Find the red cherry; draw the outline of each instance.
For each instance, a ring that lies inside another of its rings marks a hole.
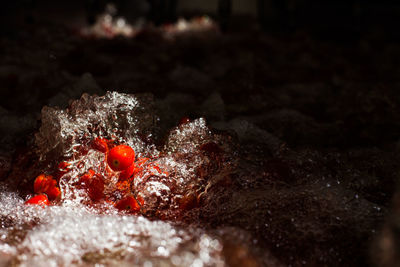
[[[25,205],[39,205],[43,206],[50,205],[50,203],[46,195],[42,194],[38,195],[37,195],[31,198],[25,202]]]
[[[120,145],[111,149],[108,154],[107,160],[108,164],[112,170],[117,171],[121,171],[126,169],[131,166],[134,162],[135,157],[135,153],[133,149],[130,147],[126,145]]]
[[[89,184],[90,181],[93,176],[94,176],[95,172],[94,170],[90,169],[89,168],[88,172],[81,176],[80,181],[83,184]]]
[[[134,165],[136,164],[133,164],[130,166],[125,170],[120,173],[119,177],[119,181],[132,180],[136,174],[140,171],[141,168],[138,168]]]
[[[54,187],[56,187],[57,183],[57,181],[50,176],[49,188],[48,188],[45,192]]]
[[[115,206],[116,208],[120,210],[124,210],[134,212],[140,211],[140,206],[139,204],[133,196],[128,196],[128,197],[121,199]],[[141,204],[143,204],[142,202]]]
[[[46,191],[46,193],[47,195],[50,200],[54,200],[60,197],[61,196],[61,192],[59,188],[55,186],[50,188]]]
[[[50,200],[54,200],[58,198],[61,194],[61,193],[60,189],[55,185],[57,185],[57,181],[51,176],[43,174],[41,174],[35,179],[34,184],[34,192],[38,194],[46,193]]]
[[[104,192],[103,194],[104,188],[104,183],[103,179],[99,176],[94,176],[96,177],[91,178],[88,184],[88,194],[92,201],[98,201],[104,197]]]
[[[37,193],[44,193],[52,184],[52,177],[44,174],[41,174],[35,179],[34,184],[34,192]]]

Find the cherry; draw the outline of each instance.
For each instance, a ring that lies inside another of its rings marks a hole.
[[[35,179],[34,184],[34,192],[37,193],[43,193],[47,191],[52,184],[52,176],[47,175],[43,174],[41,174]]]
[[[31,198],[25,202],[25,205],[37,205],[46,206],[50,205],[50,203],[46,195],[42,194],[38,195],[37,195]]]
[[[139,170],[140,169],[136,168],[135,164],[131,164],[128,168],[124,170],[120,173],[119,178],[120,181],[131,180],[134,176]]]
[[[95,175],[95,171],[91,169],[89,169],[88,172],[81,176],[80,181],[80,182],[84,184],[88,184],[93,176]]]
[[[107,161],[108,164],[112,170],[117,171],[121,171],[126,169],[131,166],[134,162],[135,157],[135,153],[133,149],[130,147],[126,145],[118,145],[110,150],[108,154]]]
[[[87,186],[88,186],[88,194],[92,201],[98,201],[104,197],[104,182],[102,178],[98,175],[94,176],[96,177],[91,178]]]
[[[53,177],[49,175],[41,174],[35,179],[34,184],[34,192],[38,194],[46,193],[50,200],[54,200],[58,198],[61,194],[61,193],[60,189],[56,186],[57,182]]]
[[[96,174],[94,170],[90,169],[87,172],[81,176],[80,181],[81,186],[83,186],[87,191],[89,196],[92,201],[98,201],[104,197],[104,182],[102,177],[98,174]]]
[[[140,211],[140,206],[137,200],[132,196],[128,196],[128,197],[122,199],[118,202],[116,203],[115,207],[120,210],[124,210],[134,212]],[[140,201],[142,202],[144,201]],[[142,204],[144,203],[140,203]]]
[[[61,192],[59,188],[55,186],[50,188],[46,191],[46,193],[47,195],[50,200],[54,200],[59,198],[61,196]]]

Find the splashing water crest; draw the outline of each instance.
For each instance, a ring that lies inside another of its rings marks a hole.
[[[214,177],[232,167],[235,159],[228,138],[212,133],[202,118],[179,125],[171,131],[163,147],[156,147],[153,141],[156,117],[152,112],[152,98],[148,95],[136,96],[112,92],[108,92],[104,97],[85,95],[79,100],[73,101],[66,110],[56,108],[44,107],[42,111],[42,125],[35,137],[38,155],[41,161],[48,162],[49,169],[41,171],[48,172],[62,160],[68,162],[69,171],[60,176],[59,181],[62,197],[57,205],[44,208],[34,205],[24,205],[24,201],[15,193],[3,188],[0,195],[0,213],[2,224],[0,236],[0,251],[9,257],[12,262],[21,266],[37,266],[45,264],[51,266],[83,265],[97,263],[112,265],[124,263],[142,265],[149,263],[166,266],[225,266],[222,241],[215,236],[195,227],[182,228],[169,221],[150,220],[142,215],[153,218],[177,219],[187,207],[187,196],[194,195],[196,200],[189,199],[195,203],[199,202],[198,198],[207,191],[207,185],[213,182]],[[143,171],[136,175],[130,189],[135,196],[144,200],[140,211],[141,215],[128,215],[116,209],[109,199],[121,198],[115,191],[119,174],[107,168],[106,155],[92,148],[91,144],[96,137],[106,138],[118,144],[126,144],[133,148],[137,156],[150,158],[143,165]],[[108,197],[95,202],[88,197],[88,192],[78,186],[79,178],[90,170],[103,175],[104,185],[104,194]]]

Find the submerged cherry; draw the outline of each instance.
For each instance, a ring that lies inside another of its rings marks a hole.
[[[88,194],[91,200],[94,201],[98,201],[103,198],[104,198],[104,189],[105,187],[103,179],[100,175],[96,175],[89,180],[88,187]]]
[[[89,169],[88,172],[81,176],[80,181],[83,184],[89,184],[90,181],[95,174],[95,171],[91,169]]]
[[[126,145],[118,145],[110,150],[108,154],[107,159],[108,164],[112,170],[117,171],[121,171],[126,169],[131,166],[134,162],[135,157],[135,153],[133,149],[130,147]]]
[[[25,205],[39,205],[43,206],[50,205],[50,203],[46,195],[42,194],[38,195],[37,195],[31,198],[25,202]]]
[[[55,186],[50,188],[46,191],[46,195],[47,194],[49,199],[52,200],[58,199],[61,195],[61,192],[59,188]]]
[[[125,198],[120,200],[115,206],[116,208],[120,210],[124,210],[134,212],[140,211],[140,205],[136,199],[132,196],[129,196]],[[141,204],[143,204],[142,202]]]
[[[135,164],[131,164],[128,168],[122,171],[119,176],[119,180],[122,181],[129,180],[133,179],[134,175],[140,170],[137,168],[136,168]]]

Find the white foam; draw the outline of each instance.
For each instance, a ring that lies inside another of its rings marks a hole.
[[[96,214],[84,208],[63,206],[55,206],[43,208],[35,206],[25,206],[22,199],[11,193],[2,192],[0,196],[0,216],[9,220],[12,226],[5,226],[1,227],[0,251],[12,256],[22,266],[60,266],[81,265],[85,263],[94,263],[104,258],[126,263],[151,262],[155,266],[162,262],[172,265],[177,262],[183,266],[188,266],[197,260],[206,266],[223,265],[220,241],[198,229],[181,229],[168,222],[158,221],[152,221],[140,216],[122,216],[115,214]],[[21,234],[26,233],[21,243],[8,242],[12,239],[6,236]]]

